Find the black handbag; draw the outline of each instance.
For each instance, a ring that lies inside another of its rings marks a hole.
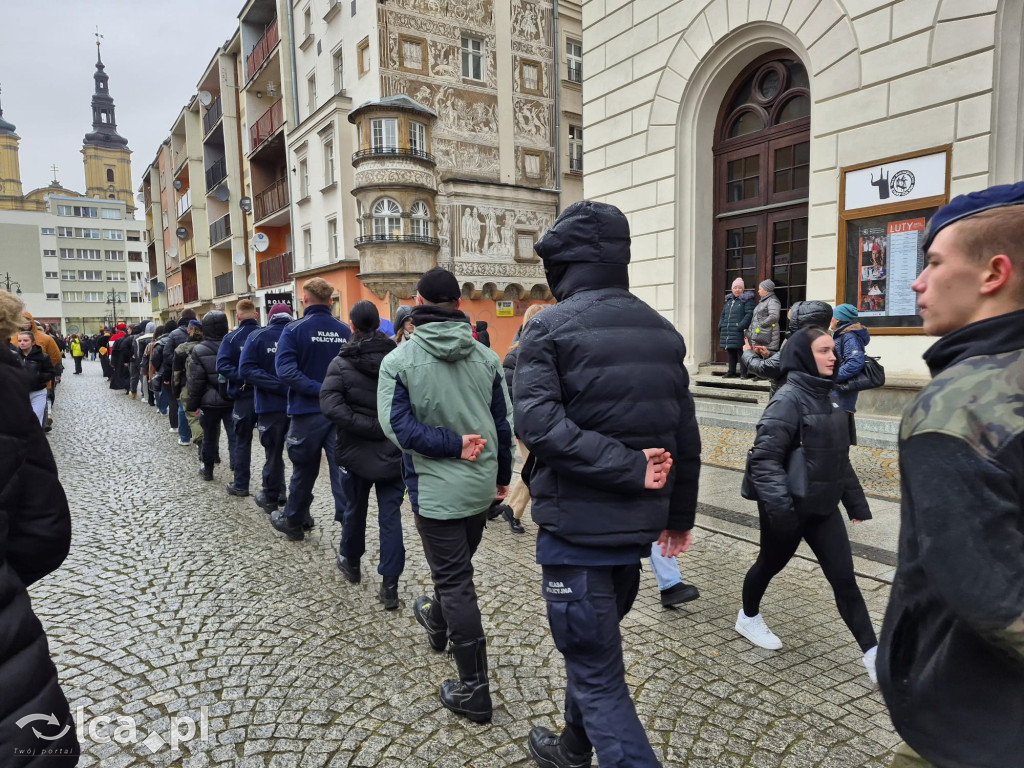
[[[856,392],[881,387],[885,384],[885,373],[884,369],[876,357],[865,356],[865,363],[863,369],[849,380],[837,384],[837,390],[841,392]]]
[[[806,460],[804,454],[802,440],[802,424],[798,436],[798,444],[787,457],[784,468],[787,480],[787,485],[791,496],[795,499],[801,499],[807,496],[808,488],[808,478]],[[757,501],[758,497],[750,477],[750,464],[753,451],[751,447],[748,451],[744,474],[741,483],[740,494],[745,499]]]

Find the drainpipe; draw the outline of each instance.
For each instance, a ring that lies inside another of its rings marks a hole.
[[[561,149],[560,90],[559,67],[560,56],[559,33],[559,0],[553,0],[553,68],[554,116],[554,132],[555,160],[554,165],[555,173],[554,186],[556,193],[556,217],[561,211]]]
[[[287,10],[288,32],[290,59],[290,74],[292,89],[293,115],[293,121],[298,122],[299,109],[297,93],[298,89],[297,81],[295,44],[293,30],[293,15],[292,0],[284,0]],[[292,281],[292,293],[295,310],[298,311],[298,303],[297,281],[293,276]],[[295,243],[294,232],[291,231],[293,260],[293,272],[295,261]],[[286,141],[285,151],[286,155],[286,174],[290,162],[287,155],[288,149]],[[286,135],[295,125],[286,128]],[[293,204],[289,201],[289,208]]]

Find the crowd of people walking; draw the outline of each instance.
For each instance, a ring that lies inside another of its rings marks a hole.
[[[460,286],[452,273],[437,267],[421,275],[412,307],[400,307],[391,325],[368,300],[349,307],[346,324],[331,313],[332,285],[317,277],[303,283],[303,317],[275,304],[264,327],[251,300],[237,302],[235,329],[221,310],[197,318],[191,309],[162,326],[145,323],[66,343],[76,364],[96,350],[112,389],[157,407],[181,446],[196,446],[199,476],[211,482],[221,461],[220,431],[228,441],[228,495],[253,498],[273,530],[298,543],[315,524],[312,490],[325,457],[341,537],[335,563],[347,583],[362,581],[370,493],[377,496],[379,600],[385,610],[397,610],[406,557],[400,509],[407,498],[434,589],[411,603],[431,650],[450,652],[458,675],[440,684],[440,704],[473,722],[487,723],[493,715],[485,624],[478,603],[473,560],[489,518],[523,534],[524,511],[530,507],[548,622],[568,675],[562,732],[534,727],[525,743],[536,765],[557,768],[590,766],[595,752],[602,768],[653,768],[659,764],[627,688],[620,625],[639,592],[641,560],[651,557],[665,606],[698,598],[697,588],[682,582],[675,557],[689,548],[697,509],[701,442],[685,362],[687,347],[675,327],[629,291],[630,236],[626,217],[613,206],[585,201],[568,208],[535,246],[557,304],[531,306],[504,361],[484,344],[487,331],[460,310]],[[870,336],[852,305],[809,301],[790,306],[786,336],[771,280],[759,284],[757,304],[740,279],[731,288],[719,326],[731,377],[752,372],[773,381],[773,394],[758,423],[740,493],[758,503],[759,551],[743,582],[734,630],[755,645],[774,652],[784,646],[762,615],[773,577],[788,565],[802,540],[814,551],[873,682],[878,681],[904,744],[893,765],[994,768],[1016,764],[1024,747],[1024,421],[1019,416],[1024,367],[1024,183],[957,198],[933,217],[924,246],[929,262],[914,284],[926,332],[942,337],[925,357],[935,376],[907,412],[900,436],[903,510],[899,565],[880,642],[855,577],[850,543],[840,506],[854,524],[872,519],[868,503],[850,462],[856,394]],[[24,413],[45,424],[46,393],[60,377],[45,335],[2,294],[3,333],[14,332],[0,381],[24,412],[11,427],[44,472],[56,472],[41,431],[29,429]],[[66,499],[47,499],[59,518],[50,557],[23,563],[21,549],[7,550],[0,575],[18,589],[58,565],[66,553]],[[34,630],[39,678],[54,678],[42,632]],[[255,489],[249,476],[254,429],[265,454]],[[68,720],[68,707],[54,681],[46,706]],[[13,738],[7,724],[25,702],[0,711],[0,743]],[[513,483],[515,448],[524,464]],[[30,611],[26,600],[0,610]],[[0,666],[9,657],[0,637]],[[19,536],[17,520],[3,535]]]

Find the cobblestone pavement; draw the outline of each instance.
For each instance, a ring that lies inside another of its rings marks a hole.
[[[491,726],[473,725],[445,711],[437,700],[438,684],[455,671],[445,655],[431,653],[410,609],[413,597],[428,591],[429,577],[412,524],[405,526],[409,556],[398,612],[384,612],[376,600],[376,556],[366,555],[361,585],[344,583],[333,562],[338,533],[325,484],[318,486],[313,510],[318,527],[304,543],[290,543],[274,533],[254,501],[225,495],[226,469],[218,467],[214,484],[199,480],[194,449],[181,448],[156,410],[105,388],[97,363],[87,363],[85,376],[67,376],[60,388],[51,440],[75,520],[72,552],[63,567],[31,590],[72,708],[82,707],[84,766],[474,766],[531,766],[523,744],[534,724],[559,729],[565,671],[547,630],[531,533],[515,537],[502,525],[489,525],[477,559],[477,582],[489,645],[495,714]],[[646,571],[635,608],[623,623],[628,680],[656,751],[666,766],[698,768],[843,768],[887,766],[896,738],[881,699],[862,667],[860,654],[838,616],[826,582],[812,562],[796,561],[775,580],[765,600],[764,615],[787,646],[780,653],[758,650],[733,632],[742,576],[756,554],[753,545],[700,529],[683,564],[685,579],[700,586],[702,598],[680,610],[662,610],[653,576]],[[879,622],[888,593],[884,583],[862,580],[870,613]],[[199,721],[204,707],[208,717],[205,739],[187,738],[189,717]],[[133,736],[120,717],[134,717],[136,743],[96,743],[119,733],[122,742]],[[173,721],[182,737],[176,751],[166,745]],[[108,727],[93,719],[105,715],[114,719]]]

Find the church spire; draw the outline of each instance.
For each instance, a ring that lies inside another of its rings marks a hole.
[[[9,135],[17,137],[15,133],[15,125],[3,119],[3,113],[2,104],[0,104],[0,135]]]
[[[101,58],[100,49],[102,35],[97,32],[96,37],[97,53],[96,72],[94,73],[95,91],[92,98],[93,130],[85,136],[84,145],[116,149],[127,147],[127,140],[118,134],[116,129],[115,108],[113,98],[109,95],[108,78]]]

